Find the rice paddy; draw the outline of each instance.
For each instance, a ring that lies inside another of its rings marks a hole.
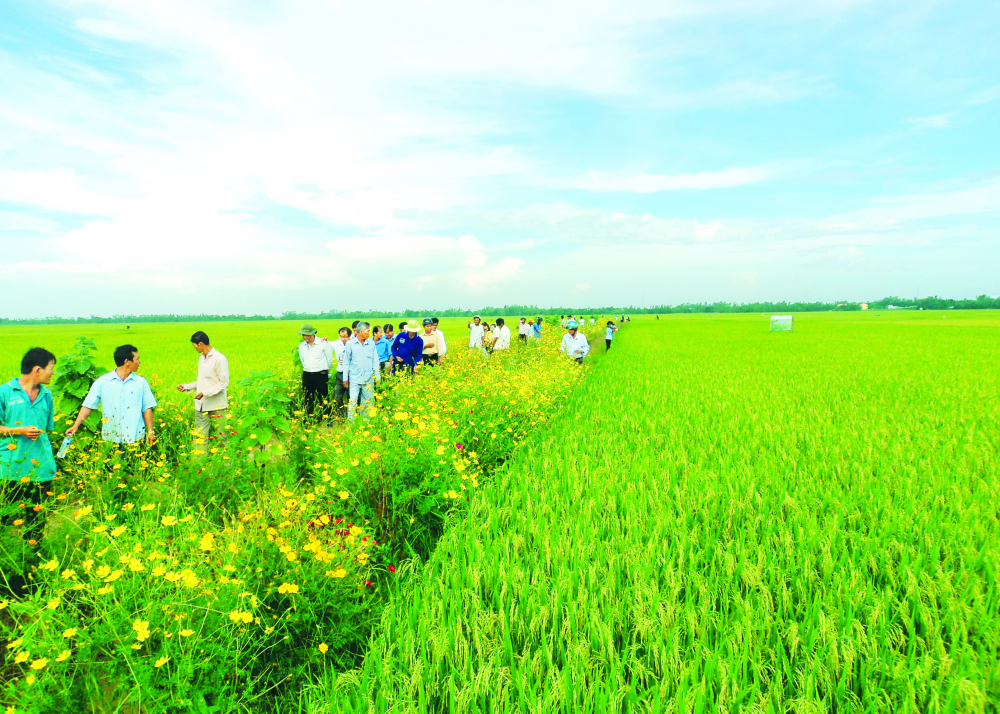
[[[897,712],[996,711],[1000,700],[1000,614],[997,456],[1000,316],[992,312],[798,315],[793,333],[769,333],[767,317],[727,315],[635,319],[616,335],[613,350],[604,356],[602,331],[590,334],[595,354],[582,371],[555,355],[556,339],[504,362],[462,359],[422,383],[401,384],[398,399],[366,432],[303,431],[254,478],[254,489],[214,512],[207,497],[192,498],[192,456],[181,448],[150,460],[148,484],[134,486],[135,519],[114,518],[114,484],[79,478],[62,508],[72,514],[92,503],[104,523],[128,525],[113,542],[86,517],[72,540],[56,529],[49,539],[57,566],[36,571],[48,589],[0,611],[8,660],[0,671],[13,712],[43,711],[54,702],[71,701],[96,711],[200,711],[266,711],[341,712]],[[235,369],[290,368],[289,325],[219,327],[208,331]],[[143,350],[144,370],[171,385],[194,371],[188,326],[138,325],[128,337]],[[72,343],[76,327],[4,332],[0,360],[12,377],[22,348]],[[90,578],[70,544],[81,538],[92,567],[128,552],[112,594],[96,595],[108,577]],[[317,517],[342,518],[358,502],[347,536],[315,537]],[[71,652],[72,673],[54,674],[61,642],[83,636],[90,645]],[[103,598],[119,599],[102,610],[117,630],[87,619]],[[459,321],[444,324],[450,351],[463,346]],[[55,609],[47,610],[60,572],[71,569]],[[106,351],[122,334],[103,327],[97,343]],[[115,656],[146,668],[134,676]],[[408,480],[387,501],[391,479]],[[360,546],[370,536],[388,550]],[[18,663],[32,636],[40,643]],[[181,403],[169,418],[187,418]],[[205,641],[202,654],[184,642]],[[392,468],[375,468],[392,453]],[[160,582],[175,572],[180,584]]]

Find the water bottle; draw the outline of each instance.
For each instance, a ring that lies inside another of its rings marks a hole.
[[[73,435],[67,435],[64,439],[59,450],[56,455],[56,457],[61,459],[66,457],[71,444],[73,440]]]

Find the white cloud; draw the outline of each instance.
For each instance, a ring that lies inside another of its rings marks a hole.
[[[949,125],[950,119],[948,114],[938,114],[936,115],[913,119],[912,122],[919,126],[927,128],[944,128]]]
[[[734,167],[722,171],[669,175],[643,174],[619,177],[595,171],[587,172],[577,180],[576,186],[585,190],[611,192],[622,191],[643,193],[691,189],[698,190],[721,188],[729,188],[762,181],[769,177],[769,171],[762,167]]]

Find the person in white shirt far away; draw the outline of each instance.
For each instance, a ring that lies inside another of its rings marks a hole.
[[[472,322],[468,324],[470,334],[469,345],[470,349],[484,349],[484,344],[485,328],[479,315],[475,315]]]
[[[445,357],[447,353],[447,346],[445,336],[439,325],[439,318],[433,316],[432,321],[434,327],[434,331],[440,335],[441,351],[439,357],[439,363],[443,363]]]
[[[532,332],[532,328],[531,324],[527,322],[526,318],[521,317],[518,326],[518,336],[519,342],[526,344],[529,336]]]
[[[334,407],[337,414],[342,417],[346,417],[347,413],[345,402],[345,397],[349,397],[349,386],[345,386],[344,382],[348,377],[345,367],[345,356],[347,344],[354,331],[346,326],[339,329],[339,339],[332,343],[336,361],[336,381],[334,387]]]
[[[577,364],[582,364],[584,358],[586,357],[590,350],[589,342],[584,334],[578,331],[578,324],[574,319],[567,322],[567,328],[568,332],[563,336],[559,349],[568,356],[576,360]]]
[[[317,339],[317,331],[308,323],[303,325],[299,333],[302,339],[298,349],[303,369],[302,383],[304,408],[307,415],[312,416],[318,404],[321,416],[325,415],[327,408],[329,374],[334,362],[332,345],[325,338]]]
[[[504,318],[497,318],[496,326],[492,333],[493,337],[492,346],[493,350],[506,350],[510,348],[511,331],[505,324]]]
[[[220,352],[211,346],[208,335],[203,331],[197,331],[191,337],[192,346],[199,353],[197,378],[195,382],[176,385],[179,392],[195,392],[195,429],[200,435],[192,452],[202,454],[211,453],[216,446],[211,445],[214,440],[217,446],[224,447],[228,440],[228,435],[226,422],[228,405],[227,392],[229,381],[229,370],[227,358]]]

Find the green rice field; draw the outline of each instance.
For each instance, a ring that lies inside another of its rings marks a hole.
[[[636,321],[622,329],[609,356],[593,367],[585,385],[543,436],[529,443],[447,533],[430,560],[387,609],[362,668],[315,686],[308,699],[311,711],[596,711],[885,712],[996,711],[1000,700],[1000,616],[997,448],[1000,423],[996,361],[1000,317],[994,313],[798,315],[794,333],[768,334],[766,319],[755,316],[705,316]]]
[[[398,561],[397,576],[386,582],[357,656],[301,668],[276,699],[249,698],[211,711],[352,712],[995,712],[1000,710],[1000,407],[1000,314],[990,311],[798,314],[793,333],[769,333],[766,315],[642,316],[623,326],[608,354],[598,333],[581,380],[556,379],[557,407],[514,444],[466,504],[449,512],[433,549]],[[35,343],[65,353],[78,334],[90,333],[104,353],[126,339],[141,347],[144,374],[170,384],[193,378],[196,357],[186,341],[196,325],[119,326],[25,327],[0,329],[0,365],[13,377],[20,354]],[[234,376],[290,362],[297,324],[241,323],[205,327],[233,365]],[[464,347],[464,320],[443,321],[450,349]],[[520,393],[546,390],[530,368],[516,374]],[[484,379],[471,363],[452,379]],[[149,709],[94,705],[91,711],[156,711]],[[331,335],[338,325],[317,325]]]

